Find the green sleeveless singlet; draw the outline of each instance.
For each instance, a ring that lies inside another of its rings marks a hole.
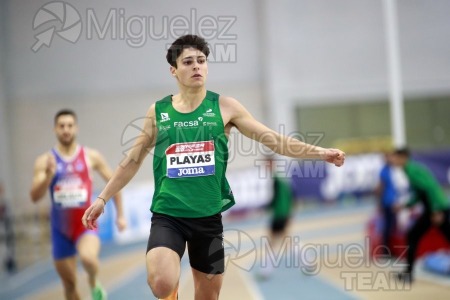
[[[224,126],[219,105],[219,95],[208,90],[206,96],[199,107],[190,113],[182,113],[175,110],[172,104],[172,96],[168,96],[156,102],[155,108],[156,116],[156,124],[158,131],[154,153],[153,167],[154,171],[155,190],[150,211],[177,217],[195,218],[210,216],[226,210],[235,203],[233,195],[225,175],[228,157],[228,139],[224,131]]]

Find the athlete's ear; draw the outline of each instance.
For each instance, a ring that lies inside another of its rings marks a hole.
[[[172,75],[172,76],[176,76],[176,68],[172,66],[170,66],[170,71]]]

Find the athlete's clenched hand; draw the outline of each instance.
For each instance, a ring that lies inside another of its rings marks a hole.
[[[104,210],[104,203],[102,199],[97,198],[90,206],[85,212],[82,218],[82,222],[84,226],[88,229],[96,229],[98,226],[97,220]]]

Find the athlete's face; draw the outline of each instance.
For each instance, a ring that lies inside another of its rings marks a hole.
[[[393,156],[393,164],[396,166],[400,167],[404,167],[406,164],[408,160],[408,157],[403,155],[395,154]]]
[[[202,87],[205,83],[208,71],[208,68],[206,56],[201,51],[194,48],[185,48],[177,59],[177,69],[171,66],[170,70],[173,76],[176,77],[179,83],[180,84],[187,87]]]
[[[54,128],[56,136],[58,140],[62,145],[66,146],[70,146],[75,140],[78,129],[77,124],[75,118],[71,115],[61,115],[57,120]]]

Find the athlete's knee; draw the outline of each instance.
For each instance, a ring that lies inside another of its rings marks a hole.
[[[99,255],[100,243],[99,239],[96,235],[90,234],[83,234],[79,239],[77,247],[77,251],[81,261],[85,268],[96,268],[99,262],[98,255]]]
[[[97,267],[99,262],[97,256],[88,254],[86,253],[80,253],[80,259],[83,265],[88,268],[93,268]]]
[[[147,283],[152,291],[155,297],[160,298],[165,298],[169,296],[174,290],[176,287],[176,282],[167,277],[155,274],[149,274],[147,277]]]

